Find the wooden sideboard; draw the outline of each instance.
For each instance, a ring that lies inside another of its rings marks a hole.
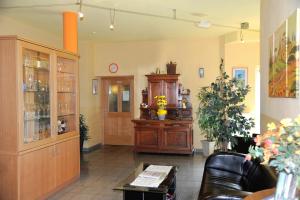
[[[193,137],[192,120],[151,120],[135,119],[137,120],[132,120],[134,124],[135,134],[135,146],[134,148],[135,152],[174,153],[183,154],[193,154]]]

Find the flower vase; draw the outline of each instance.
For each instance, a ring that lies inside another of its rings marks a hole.
[[[158,115],[158,119],[161,120],[165,120],[165,116],[167,115]]]
[[[296,200],[297,179],[297,176],[293,174],[292,173],[288,174],[285,172],[280,172],[278,177],[278,181],[276,186],[275,199],[276,200]]]

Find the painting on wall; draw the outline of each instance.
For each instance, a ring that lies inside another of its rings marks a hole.
[[[240,85],[240,86],[244,88],[248,84],[247,81],[247,68],[243,67],[233,67],[233,72],[232,77],[238,80]]]
[[[295,98],[299,90],[299,86],[297,78],[299,67],[299,61],[298,56],[299,52],[299,39],[300,29],[299,10],[296,10],[275,32],[269,39],[269,97],[286,97]]]
[[[272,65],[272,70],[271,75],[268,80],[272,83],[270,90],[271,97],[286,97],[286,69],[287,65],[286,60],[286,33],[287,35],[286,26],[286,20],[276,31],[274,34],[273,45],[274,61]]]
[[[290,97],[295,98],[298,90],[297,77],[297,68],[299,64],[299,62],[297,63],[297,54],[298,49],[297,44],[297,11],[296,11],[288,18],[287,31],[287,97]]]
[[[272,34],[269,39],[269,85],[268,83],[269,87],[269,96],[274,96],[274,89],[273,91],[274,85],[274,81],[272,77],[273,77],[274,71],[274,46],[273,48],[274,40],[274,34]]]

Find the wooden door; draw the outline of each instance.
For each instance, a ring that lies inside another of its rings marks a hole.
[[[134,107],[133,109],[134,89],[134,76],[123,76],[121,77],[102,77],[102,90],[104,94],[102,96],[102,100],[101,104],[103,109],[104,115],[104,144],[121,145],[133,145],[134,138],[133,123],[130,121],[133,119]]]
[[[43,199],[44,195],[54,190],[56,185],[55,178],[55,150],[54,146],[51,146],[38,150],[30,152],[20,156],[20,199],[28,200],[37,199]]]
[[[56,146],[56,183],[58,187],[65,184],[73,179],[78,177],[80,173],[80,160],[79,155],[80,157],[79,146],[79,138],[76,138],[60,143],[59,142]]]

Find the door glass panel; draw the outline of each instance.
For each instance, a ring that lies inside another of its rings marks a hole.
[[[121,86],[123,87],[122,94],[122,112],[130,112],[130,85],[123,85],[125,86]]]
[[[51,136],[50,123],[50,103],[49,80],[50,76],[49,61],[49,55],[44,53],[27,49],[24,49],[23,54],[23,81],[24,103],[24,143],[29,143],[35,141],[42,140]]]
[[[109,112],[118,112],[118,93],[119,89],[117,84],[112,84],[114,85],[109,85]]]
[[[58,57],[57,60],[57,115],[58,113],[57,120],[57,130],[58,134],[63,134],[69,132],[76,131],[76,83],[75,76],[76,62],[77,61],[61,57]]]

